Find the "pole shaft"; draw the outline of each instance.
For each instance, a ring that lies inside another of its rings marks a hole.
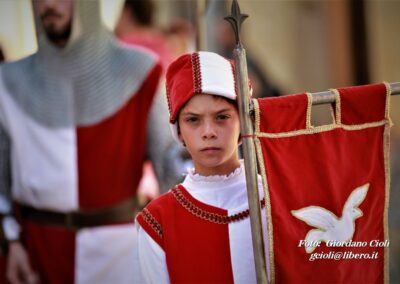
[[[322,104],[331,103],[335,102],[335,95],[333,92],[329,91],[326,91],[322,92],[312,93],[313,101],[313,105],[318,105]],[[400,95],[400,82],[396,82],[394,83],[390,83],[390,87],[392,91],[392,95]]]
[[[238,102],[240,118],[241,134],[247,136],[243,138],[243,151],[247,189],[251,226],[254,256],[256,269],[257,283],[267,283],[265,251],[261,215],[261,211],[258,187],[257,165],[255,149],[253,138],[251,136],[254,132],[250,114],[250,99],[248,81],[243,79],[248,77],[247,70],[246,53],[244,49],[240,47],[234,49],[236,76],[238,98]]]

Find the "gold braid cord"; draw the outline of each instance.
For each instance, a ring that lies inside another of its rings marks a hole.
[[[158,222],[153,216],[147,208],[145,208],[141,213],[145,222],[152,228],[161,239],[163,238],[163,231],[161,226]]]
[[[227,216],[222,215],[206,211],[200,208],[187,199],[183,194],[180,188],[177,186],[172,189],[172,193],[178,202],[187,210],[192,214],[199,218],[213,223],[220,224],[226,224],[239,221],[249,217],[249,209],[240,212],[233,215]],[[265,198],[260,202],[261,208],[265,208]]]

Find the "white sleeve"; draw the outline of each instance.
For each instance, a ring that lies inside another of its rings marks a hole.
[[[138,243],[139,265],[139,278],[143,280],[143,283],[155,283],[159,284],[166,283],[170,283],[166,262],[166,258],[165,253],[161,247],[138,225]]]

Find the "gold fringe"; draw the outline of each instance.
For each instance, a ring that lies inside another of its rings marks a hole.
[[[311,119],[312,105],[313,99],[312,94],[307,92],[306,94],[307,96],[307,106],[306,123],[306,129],[310,129],[314,127],[312,125],[311,123]]]
[[[392,127],[394,125],[391,119],[390,114],[390,106],[392,90],[390,84],[386,82],[382,82],[385,84],[386,88],[386,98],[385,113],[385,117],[389,122],[390,127]]]
[[[342,125],[341,114],[341,103],[340,94],[338,90],[336,89],[331,89],[329,90],[335,94],[335,101],[336,115],[334,124],[339,125],[339,126]]]
[[[275,283],[275,268],[274,261],[273,238],[273,226],[272,222],[271,203],[269,192],[265,166],[263,159],[263,156],[260,141],[256,136],[254,139],[256,150],[257,155],[257,159],[259,166],[262,178],[264,193],[265,199],[266,217],[268,233],[268,250],[270,269],[270,283]]]
[[[391,180],[390,175],[390,129],[393,125],[391,121],[390,114],[390,105],[391,89],[388,83],[384,82],[386,89],[386,97],[385,114],[386,122],[383,135],[384,143],[384,154],[385,182],[385,195],[384,214],[383,218],[384,230],[384,236],[385,240],[389,240],[388,216],[390,196],[390,184]],[[389,283],[389,247],[385,246],[384,251],[384,283]]]
[[[388,120],[383,120],[381,121],[368,123],[356,125],[346,125],[340,124],[342,125],[333,124],[318,126],[316,126],[310,129],[304,129],[287,132],[275,133],[257,132],[254,134],[258,137],[275,138],[279,138],[292,137],[302,135],[308,135],[323,132],[329,131],[340,128],[349,131],[354,131],[361,130],[369,128],[378,127],[386,124]]]
[[[261,173],[262,178],[265,202],[266,214],[266,219],[268,234],[268,245],[269,265],[270,269],[269,270],[269,283],[275,283],[275,268],[274,261],[273,238],[273,230],[271,210],[271,202],[268,187],[268,183],[266,175],[266,171],[264,163],[260,141],[259,141],[258,137],[254,137],[254,142],[256,150],[256,154],[259,168]],[[254,102],[255,118],[255,126],[256,132],[260,132],[260,110],[259,106],[258,101],[254,99],[253,104]]]
[[[335,112],[337,113],[336,109],[337,103],[337,94],[335,93],[334,92],[335,96],[335,102],[329,104],[330,108],[330,115],[333,122],[333,123],[331,124],[336,125],[336,121]],[[333,92],[332,89],[329,91]],[[335,106],[335,110],[334,108]]]
[[[255,113],[255,133],[259,133],[260,131],[260,114],[258,100],[256,99],[252,99]]]

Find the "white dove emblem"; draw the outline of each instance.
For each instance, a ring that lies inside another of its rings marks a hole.
[[[296,210],[291,211],[292,215],[310,225],[319,229],[313,229],[308,232],[304,241],[314,244],[321,241],[330,241],[345,242],[352,239],[355,229],[355,219],[363,216],[363,212],[357,207],[362,203],[366,196],[369,187],[369,183],[356,188],[352,191],[345,203],[342,212],[342,217],[339,219],[335,214],[324,208],[317,206],[311,206]],[[312,245],[310,246],[304,246],[307,253],[313,252],[316,247]]]

